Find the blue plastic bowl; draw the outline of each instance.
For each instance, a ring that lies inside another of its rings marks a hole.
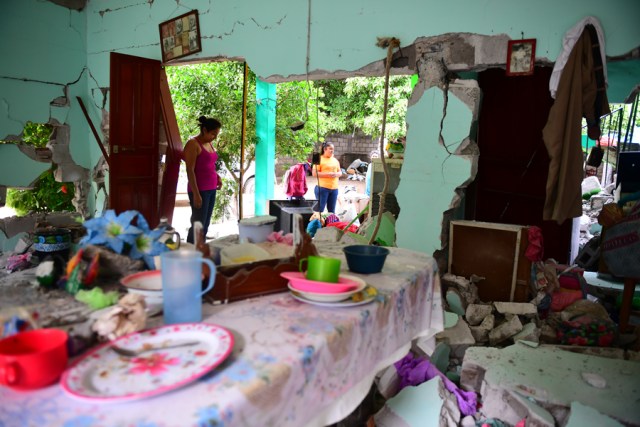
[[[382,269],[389,251],[388,249],[383,247],[370,245],[351,245],[343,248],[348,266],[349,270],[356,273],[369,274],[379,273]]]

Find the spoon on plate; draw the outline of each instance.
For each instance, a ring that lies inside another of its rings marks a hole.
[[[184,347],[196,345],[200,343],[200,341],[188,341],[174,344],[170,344],[157,347],[151,347],[135,350],[123,348],[112,344],[109,348],[116,353],[122,356],[127,357],[135,357],[141,354],[149,352],[174,348]]]

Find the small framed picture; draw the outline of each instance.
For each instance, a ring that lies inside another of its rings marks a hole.
[[[533,74],[535,62],[536,39],[523,39],[521,40],[512,40],[508,41],[507,57],[506,64],[506,76],[521,76]]]
[[[194,10],[185,14],[159,24],[160,42],[162,53],[162,62],[176,59],[202,51],[199,24],[198,10]]]

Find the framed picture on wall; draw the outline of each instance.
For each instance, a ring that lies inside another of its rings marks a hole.
[[[198,11],[194,10],[177,17],[159,24],[160,39],[160,43],[162,54],[162,62],[166,62],[202,51],[199,24]]]
[[[506,76],[520,76],[533,74],[535,62],[536,39],[523,39],[521,40],[512,40],[508,41],[507,57],[506,64]]]

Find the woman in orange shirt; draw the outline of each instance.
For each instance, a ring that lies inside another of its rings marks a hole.
[[[312,172],[313,176],[318,177],[319,183],[316,189],[316,196],[318,200],[318,212],[322,213],[326,207],[329,213],[335,213],[335,209],[338,195],[339,179],[342,174],[339,162],[334,156],[334,144],[330,142],[326,142],[322,144],[322,155],[320,159],[320,164],[315,167]]]

